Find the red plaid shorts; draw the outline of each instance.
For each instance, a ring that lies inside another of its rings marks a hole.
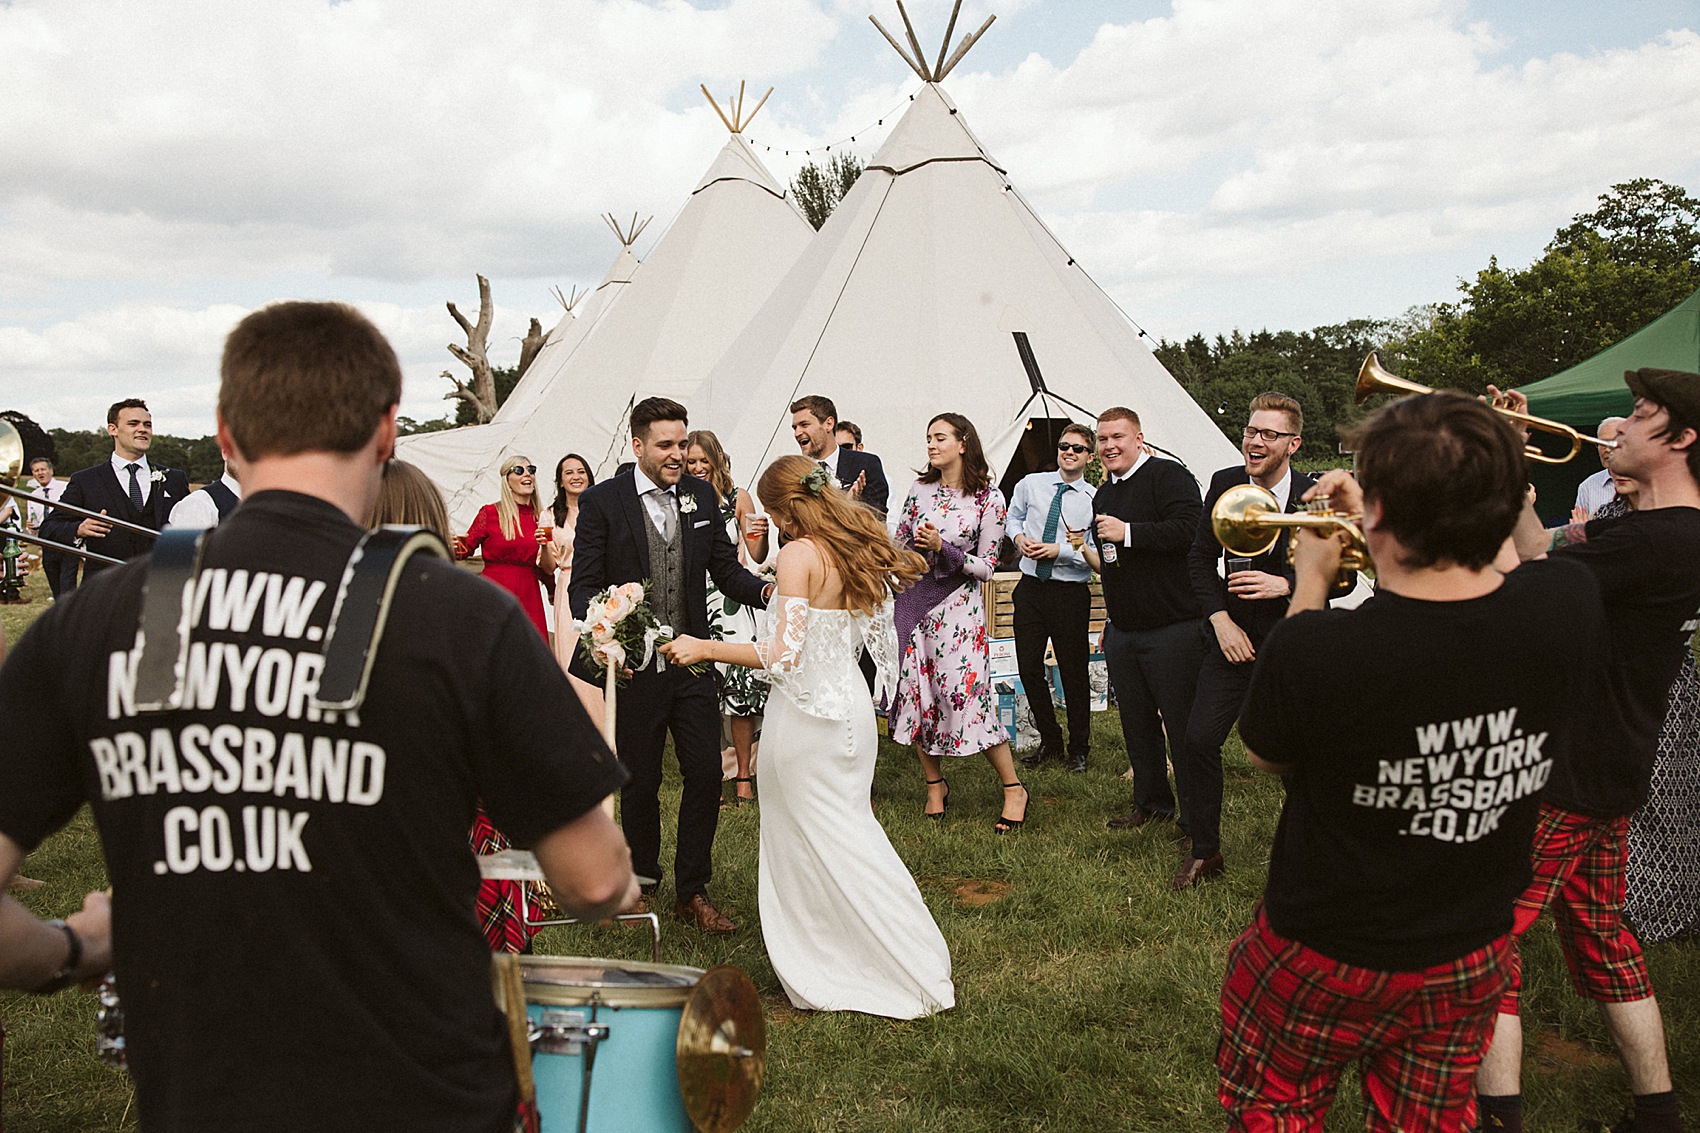
[[[1514,933],[1520,937],[1550,908],[1574,988],[1583,997],[1603,1002],[1633,1002],[1653,996],[1640,945],[1622,922],[1629,816],[1601,820],[1543,803],[1532,845],[1533,881],[1516,902]],[[1511,985],[1499,1009],[1502,1013],[1516,1015],[1519,1007],[1520,956],[1513,967]]]
[[[1472,1127],[1476,1113],[1473,1075],[1492,1037],[1496,1007],[1509,979],[1513,948],[1509,935],[1450,963],[1412,972],[1383,972],[1340,963],[1272,931],[1261,905],[1251,926],[1231,945],[1221,1002],[1223,1027],[1218,1049],[1219,1097],[1229,1116],[1229,1130],[1268,1133],[1321,1129],[1344,1068],[1353,1061],[1361,1062],[1368,1130],[1376,1131],[1436,1130],[1450,1132]]]

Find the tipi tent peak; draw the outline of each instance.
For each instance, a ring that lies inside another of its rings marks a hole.
[[[637,215],[634,211],[631,221],[623,225],[612,213],[603,214],[603,218],[622,245],[628,248],[632,247],[647,226],[653,220],[653,216],[645,218],[640,222]]]
[[[925,82],[940,83],[955,67],[995,20],[996,15],[990,15],[976,32],[965,35],[947,61],[946,56],[961,8],[961,0],[956,0],[935,62],[929,66],[914,29],[901,0],[897,0],[897,7],[903,22],[907,40],[913,55],[906,51],[876,17],[870,14],[869,19],[909,66]]]
[[[699,84],[701,90],[718,116],[732,134],[741,135],[744,129],[760,110],[772,93],[774,88],[770,87],[748,114],[743,113],[746,82],[740,81],[738,93],[735,99],[728,99],[725,111],[705,85]]]

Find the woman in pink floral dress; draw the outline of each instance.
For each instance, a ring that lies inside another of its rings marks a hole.
[[[926,438],[928,467],[911,489],[901,511],[895,541],[922,553],[930,569],[918,584],[895,598],[895,620],[902,656],[895,699],[889,713],[890,737],[897,743],[913,742],[925,774],[927,789],[926,817],[943,818],[950,789],[942,773],[942,757],[985,753],[1004,789],[1002,812],[993,829],[1001,834],[1020,826],[1026,817],[1029,793],[1016,775],[1008,738],[997,718],[997,703],[989,677],[986,618],[980,586],[995,570],[1005,517],[1005,500],[994,484],[974,425],[960,414],[945,413],[929,422]]]

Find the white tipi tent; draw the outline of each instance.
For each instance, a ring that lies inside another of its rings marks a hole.
[[[789,405],[802,395],[825,395],[862,428],[866,447],[884,458],[896,507],[908,467],[922,467],[924,426],[938,412],[960,411],[976,424],[996,476],[1005,482],[1046,458],[1064,418],[1090,423],[1103,408],[1124,404],[1139,413],[1148,442],[1183,461],[1202,482],[1215,470],[1239,460],[1235,447],[1152,355],[1139,331],[1082,269],[1009,182],[1003,168],[985,151],[937,83],[977,36],[975,32],[941,70],[898,50],[927,84],[794,267],[712,371],[703,387],[704,419],[720,432],[742,482],[750,482],[773,458],[798,451],[789,428]]]
[[[492,423],[407,439],[398,455],[419,464],[443,491],[453,526],[463,530],[479,507],[498,498],[498,462],[504,454],[526,455],[538,463],[545,502],[554,494],[547,482],[559,457],[571,451],[585,455],[600,479],[629,457],[627,415],[634,401],[659,394],[686,403],[697,423],[696,393],[705,374],[815,234],[779,184],[751,152],[740,131],[753,112],[730,118],[731,138],[694,189],[681,212],[641,264],[623,267],[629,246],[583,313],[569,326],[558,327]]]

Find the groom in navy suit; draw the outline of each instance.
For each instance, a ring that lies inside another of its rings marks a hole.
[[[772,586],[743,568],[726,532],[713,486],[683,473],[688,417],[684,406],[664,398],[648,398],[633,407],[629,421],[636,466],[588,489],[580,499],[569,598],[574,618],[583,620],[593,597],[607,587],[634,581],[648,584],[647,598],[659,621],[678,633],[708,639],[707,580],[711,576],[721,592],[746,606],[765,606]],[[637,875],[660,878],[660,833],[659,792],[665,736],[670,730],[684,783],[679,812],[675,865],[676,915],[708,932],[729,933],[737,927],[708,901],[706,890],[711,877],[711,848],[718,821],[722,774],[718,688],[712,670],[701,675],[653,660],[630,678],[616,720],[616,752],[632,776],[621,794],[622,823]],[[574,674],[593,680],[577,658]]]
[[[60,501],[157,530],[164,527],[173,506],[191,491],[185,471],[160,468],[151,464],[146,456],[152,440],[152,417],[144,401],[129,398],[108,408],[107,430],[115,445],[110,460],[72,474]],[[153,539],[94,519],[83,518],[52,508],[41,524],[42,537],[61,543],[74,542],[92,552],[123,560],[151,552]],[[89,559],[83,564],[84,578],[104,568],[106,564]]]

